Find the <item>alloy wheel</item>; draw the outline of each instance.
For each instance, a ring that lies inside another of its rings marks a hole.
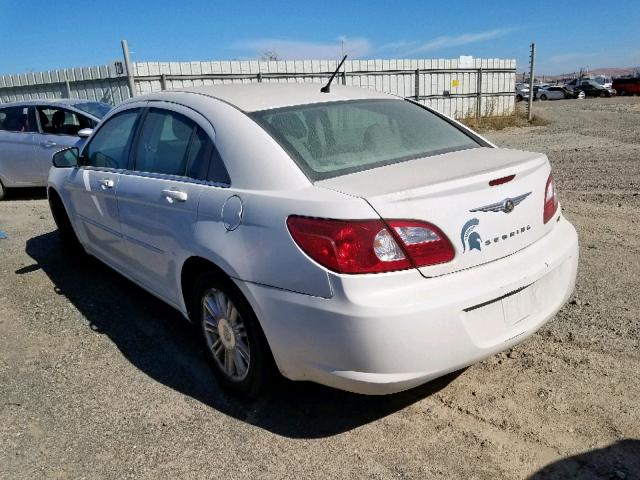
[[[207,346],[220,371],[230,380],[234,382],[240,382],[247,377],[251,363],[251,353],[245,324],[237,308],[223,291],[213,288],[206,291],[202,298],[201,323]]]

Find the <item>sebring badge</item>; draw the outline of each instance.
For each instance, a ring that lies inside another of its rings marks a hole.
[[[498,212],[511,213],[517,205],[521,203],[521,202],[533,192],[529,192],[512,198],[507,198],[499,202],[476,208],[469,211],[471,212]]]

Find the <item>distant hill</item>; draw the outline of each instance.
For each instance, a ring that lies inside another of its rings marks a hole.
[[[638,69],[630,66],[626,68],[603,68],[593,69],[589,71],[589,75],[594,76],[598,75],[602,75],[614,77],[618,77],[631,75]]]

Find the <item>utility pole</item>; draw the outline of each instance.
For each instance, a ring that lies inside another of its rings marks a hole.
[[[536,48],[535,43],[531,43],[530,62],[529,85],[528,113],[527,111],[528,118],[528,122],[532,120],[532,107],[534,92],[534,78],[535,56]]]
[[[130,96],[133,97],[135,96],[135,86],[134,75],[129,52],[127,40],[122,39],[121,43],[126,71],[128,86],[130,92]]]

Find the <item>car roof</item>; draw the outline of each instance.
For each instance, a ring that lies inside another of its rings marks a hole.
[[[337,78],[332,85],[330,93],[322,93],[320,90],[324,83],[264,83],[242,84],[228,84],[196,87],[158,92],[133,99],[131,100],[161,100],[164,95],[177,92],[183,92],[197,94],[214,98],[225,102],[245,112],[250,112],[280,108],[299,105],[353,100],[376,99],[398,99],[399,97],[360,87],[349,87],[336,84]]]

